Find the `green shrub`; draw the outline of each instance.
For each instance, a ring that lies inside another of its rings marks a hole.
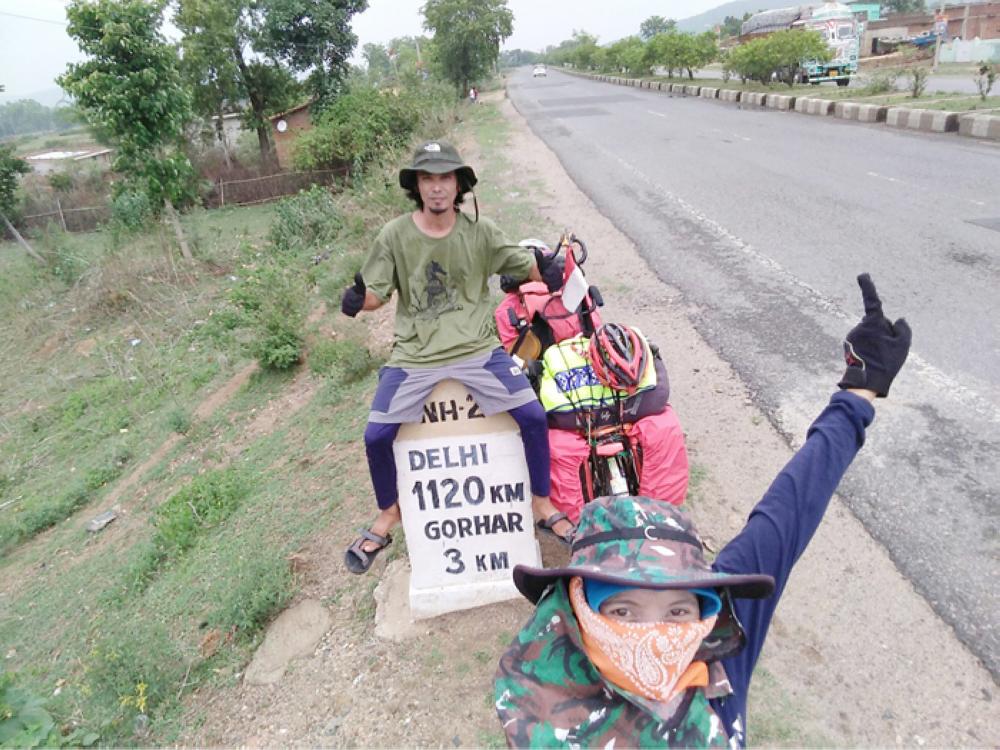
[[[241,282],[231,291],[230,300],[244,312],[252,333],[251,351],[263,368],[271,370],[286,370],[300,361],[304,345],[305,319],[305,301],[307,297],[306,279],[300,268],[272,255],[248,253]]]
[[[322,341],[316,344],[310,353],[309,364],[313,372],[324,375],[332,375],[345,384],[357,381],[366,376],[378,364],[366,347],[351,340],[342,340],[338,341]]]
[[[63,735],[44,698],[40,697],[18,684],[17,674],[8,672],[0,673],[0,748],[66,747],[91,746],[100,738],[99,734],[79,729],[68,735]]]
[[[168,412],[166,420],[168,429],[179,434],[187,434],[191,427],[191,419],[189,413],[183,409],[178,407]]]
[[[131,235],[139,232],[146,228],[155,213],[145,192],[125,189],[119,192],[111,199],[111,228],[115,237]]]
[[[390,150],[407,142],[418,122],[415,112],[407,108],[405,98],[367,86],[357,86],[341,96],[319,116],[313,128],[299,136],[296,141],[294,158],[296,166],[301,169],[319,169],[358,165],[364,166],[382,157]]]
[[[244,637],[251,637],[261,630],[273,617],[285,607],[295,593],[295,583],[288,561],[278,552],[258,553],[242,558],[239,565],[232,575],[231,582],[217,608],[208,618],[209,624],[225,632],[235,629]]]
[[[337,205],[329,189],[316,185],[278,203],[275,210],[275,218],[270,229],[269,238],[273,246],[278,250],[284,252],[319,247],[334,240],[341,229],[343,222]]]
[[[154,522],[157,530],[156,543],[170,553],[181,553],[192,547],[200,533],[221,523],[232,513],[247,494],[247,488],[244,479],[233,468],[205,473],[198,476],[188,485],[177,492],[157,509]]]
[[[49,227],[43,234],[42,244],[49,264],[48,269],[53,276],[69,286],[77,282],[89,266],[88,259],[73,247],[73,240],[72,236],[51,223]]]
[[[893,93],[896,89],[896,82],[899,75],[898,71],[890,69],[875,71],[867,80],[864,86],[860,89],[859,94],[866,96]]]

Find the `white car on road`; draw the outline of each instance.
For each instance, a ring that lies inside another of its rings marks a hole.
[[[545,65],[536,65],[533,70],[533,77],[547,77],[547,71]]]

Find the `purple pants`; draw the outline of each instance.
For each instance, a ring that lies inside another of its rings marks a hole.
[[[547,423],[544,409],[539,402],[534,401],[512,409],[509,413],[519,426],[529,473],[532,495],[548,496],[550,492],[550,454]],[[397,476],[393,445],[401,424],[368,422],[364,436],[368,463],[378,506],[383,511],[398,502]]]

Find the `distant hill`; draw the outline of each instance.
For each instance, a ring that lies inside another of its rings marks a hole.
[[[710,30],[722,23],[726,16],[734,16],[740,18],[747,12],[755,13],[759,11],[785,7],[790,7],[803,4],[807,0],[743,0],[734,0],[697,15],[678,21],[678,29],[687,32],[700,32]]]
[[[22,94],[7,92],[0,93],[0,104],[20,100],[29,99],[34,100],[43,105],[51,107],[61,104],[69,104],[69,99],[65,93],[58,87],[51,88]]]

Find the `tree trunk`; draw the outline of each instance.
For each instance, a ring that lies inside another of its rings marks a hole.
[[[185,237],[176,211],[169,198],[165,198],[164,203],[168,218],[172,226],[183,257],[188,261],[193,261],[193,257]]]
[[[0,213],[0,217],[7,228],[11,232],[15,239],[30,256],[39,262],[44,263],[44,259],[40,256],[22,236],[4,214]]]
[[[221,107],[218,107],[216,118],[216,135],[217,139],[222,146],[225,163],[228,171],[232,167],[229,150],[229,145],[226,137],[223,117],[224,117]]]
[[[276,161],[268,133],[269,126],[265,124],[265,107],[259,91],[252,86],[248,70],[244,60],[242,50],[237,42],[233,50],[235,59],[257,123],[256,130],[262,163],[272,167],[276,166]]]

